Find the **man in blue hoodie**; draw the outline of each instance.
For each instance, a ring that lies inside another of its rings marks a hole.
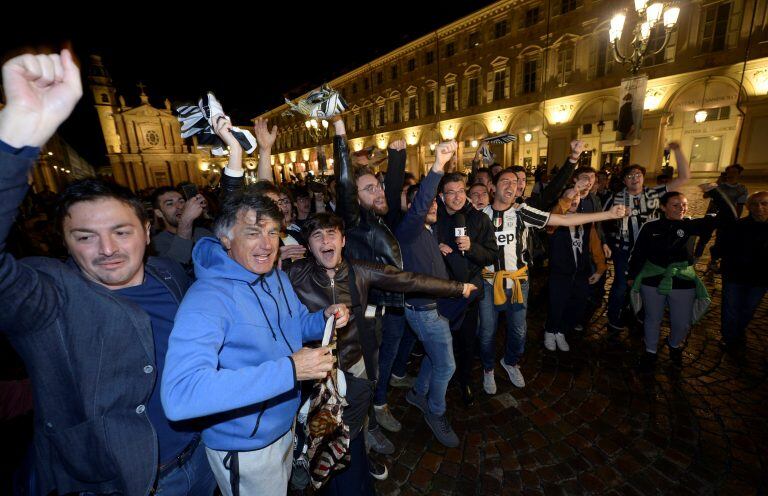
[[[202,434],[209,461],[224,496],[286,493],[290,472],[294,421],[300,402],[299,381],[324,378],[333,365],[333,358],[328,347],[310,349],[302,347],[302,342],[321,340],[326,318],[335,314],[337,327],[345,326],[349,315],[345,305],[331,305],[324,310],[310,313],[297,297],[286,274],[275,268],[282,215],[274,201],[260,195],[237,195],[226,201],[213,227],[219,240],[208,238],[201,239],[192,251],[197,280],[190,288],[178,311],[169,343],[161,394],[166,415],[173,420],[206,417],[207,427]]]

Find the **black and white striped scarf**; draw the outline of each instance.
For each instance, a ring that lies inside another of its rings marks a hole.
[[[182,105],[177,108],[178,118],[181,124],[181,133],[182,139],[197,135],[199,144],[212,146],[212,153],[215,157],[224,155],[226,146],[219,136],[213,131],[214,118],[226,117],[220,104],[216,99],[212,92],[209,92],[199,100],[198,104]],[[244,151],[249,154],[255,150],[257,143],[250,131],[233,126],[231,130],[232,134],[242,146]]]

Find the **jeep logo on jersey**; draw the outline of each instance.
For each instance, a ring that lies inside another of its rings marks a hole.
[[[515,235],[513,231],[501,231],[495,233],[496,237],[497,245],[502,246],[513,243],[515,239]]]

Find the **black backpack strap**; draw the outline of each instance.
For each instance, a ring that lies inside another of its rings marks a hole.
[[[378,373],[378,344],[375,335],[375,331],[369,328],[370,324],[365,317],[365,310],[362,306],[359,292],[356,281],[356,277],[353,265],[351,261],[347,260],[349,278],[350,292],[352,303],[352,311],[354,315],[357,327],[367,375],[369,381],[376,381]]]

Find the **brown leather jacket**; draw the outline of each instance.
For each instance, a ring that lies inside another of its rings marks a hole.
[[[287,272],[293,287],[302,302],[311,312],[323,309],[334,303],[346,304],[352,311],[348,325],[338,331],[338,344],[340,368],[345,371],[354,365],[364,356],[363,347],[368,343],[372,343],[365,352],[367,370],[378,370],[378,363],[369,363],[377,360],[376,341],[373,328],[364,327],[362,332],[371,333],[367,336],[362,336],[355,318],[349,283],[349,262],[353,265],[354,274],[363,314],[368,303],[369,288],[373,287],[394,292],[415,292],[432,294],[437,297],[462,297],[463,283],[436,278],[423,274],[402,271],[393,266],[354,260],[342,260],[332,281],[327,274],[326,269],[316,262],[314,258],[310,257],[283,266],[283,270]]]

